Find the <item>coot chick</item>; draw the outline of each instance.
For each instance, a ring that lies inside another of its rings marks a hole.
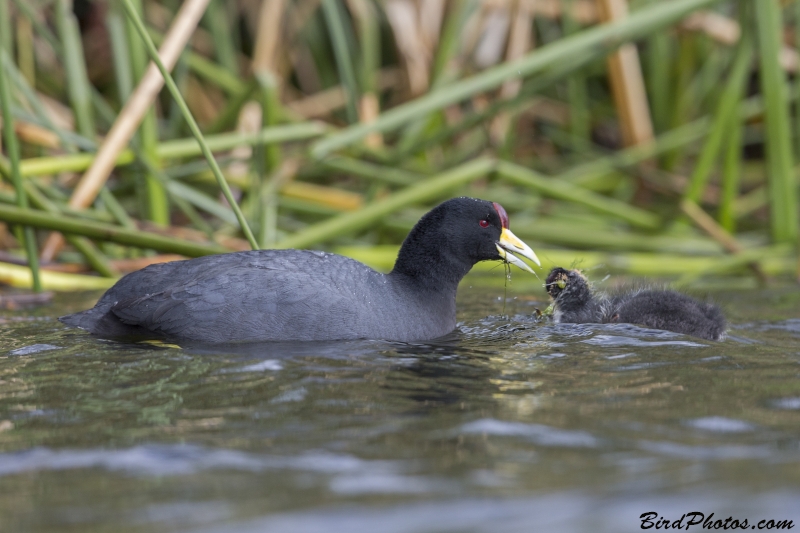
[[[125,276],[103,295],[94,308],[59,318],[62,322],[104,337],[150,337],[209,343],[252,341],[323,340],[368,338],[401,341],[429,340],[450,333],[456,326],[456,293],[459,282],[478,261],[502,260],[533,272],[515,253],[540,264],[534,252],[509,230],[507,213],[499,204],[471,198],[455,198],[441,204],[423,216],[404,240],[392,272],[382,274],[355,260],[330,253],[302,250],[264,250],[224,254],[153,265]]]
[[[700,302],[684,294],[671,290],[646,289],[611,295],[593,293],[587,280],[579,270],[567,270],[556,266],[546,278],[546,288],[554,303],[554,321],[559,323],[632,323],[655,329],[661,329],[716,341],[723,340],[726,327],[725,319],[719,307],[712,304]]]

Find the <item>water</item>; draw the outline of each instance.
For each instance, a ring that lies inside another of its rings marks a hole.
[[[639,531],[642,513],[655,512],[673,521],[692,511],[756,524],[763,519],[800,521],[800,292],[797,288],[713,293],[733,322],[729,338],[720,344],[626,325],[595,326],[551,325],[530,319],[533,308],[547,305],[510,290],[503,317],[502,290],[463,287],[460,296],[460,332],[437,343],[408,345],[375,341],[237,346],[209,349],[148,344],[126,345],[96,339],[82,332],[66,329],[52,317],[90,305],[97,295],[61,295],[53,306],[30,313],[3,313],[0,325],[0,531],[74,532],[424,532]]]

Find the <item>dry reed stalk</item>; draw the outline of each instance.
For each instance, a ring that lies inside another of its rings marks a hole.
[[[198,122],[205,124],[211,123],[219,114],[221,106],[209,92],[206,86],[200,82],[197,78],[191,76],[186,79],[185,96],[187,103],[192,111]]]
[[[388,0],[384,6],[386,15],[395,37],[397,47],[403,58],[406,68],[411,94],[415,96],[423,93],[428,89],[430,82],[429,74],[432,57],[425,43],[420,22],[417,6],[410,0]]]
[[[162,226],[146,220],[136,221],[136,228],[148,236],[155,236],[172,237],[177,239],[188,245],[197,244],[205,247],[214,246],[209,244],[208,235],[204,232],[189,227],[175,226]],[[246,240],[231,237],[219,238],[215,235],[214,242],[224,248],[230,250],[243,251],[252,249]],[[167,250],[163,248],[152,248],[158,251],[162,251],[165,253],[177,253],[183,255],[181,252]],[[213,253],[223,253],[226,251],[217,246]],[[184,254],[188,257],[198,257],[194,253],[188,251]]]
[[[608,65],[615,105],[619,116],[622,135],[625,146],[633,146],[653,141],[653,126],[638,53],[635,44],[626,44],[608,58]],[[628,13],[627,0],[598,0],[598,6],[601,16],[605,22],[614,22],[626,18]]]
[[[704,231],[712,238],[719,243],[730,253],[734,255],[741,254],[745,249],[727,230],[720,225],[697,204],[693,201],[688,199],[683,199],[680,204],[681,211],[685,214],[700,228]],[[760,280],[764,281],[768,278],[757,262],[752,262],[747,265],[756,275]]]
[[[512,20],[508,42],[506,56],[506,60],[515,60],[525,55],[534,45],[532,29],[534,10],[531,8],[536,6],[538,0],[517,0],[515,14]],[[503,84],[500,90],[501,97],[506,98],[510,98],[516,96],[519,92],[522,82],[518,79],[510,80]]]
[[[298,82],[298,88],[301,94],[309,94],[321,91],[321,82],[319,73],[315,63],[313,55],[307,43],[299,40],[296,45],[289,52],[289,60],[293,69]]]
[[[792,74],[796,74],[800,69],[800,53],[792,47],[784,46],[780,52],[779,61],[782,68]]]
[[[341,85],[337,85],[336,87],[332,87],[286,104],[288,109],[303,118],[321,118],[325,117],[333,111],[345,105],[347,98]]]
[[[503,54],[510,31],[511,21],[511,14],[513,6],[510,1],[505,5],[486,10],[486,16],[484,17],[481,35],[474,52],[473,57],[476,66],[482,69],[495,65],[502,60]]]
[[[160,254],[154,256],[126,259],[118,259],[110,261],[111,265],[117,270],[121,272],[130,272],[142,269],[149,265],[186,259],[185,256],[174,254]]]
[[[168,23],[172,19],[173,15],[171,10],[157,2],[143,2],[144,16],[148,23],[161,32],[165,31],[168,27]],[[191,35],[188,42],[188,46],[192,49],[207,57],[213,57],[215,52],[215,44],[212,36],[203,26],[198,26]]]
[[[419,3],[420,29],[420,33],[432,58],[438,45],[445,12],[447,7],[445,0],[425,0]]]
[[[559,19],[564,15],[565,5],[570,17],[583,25],[595,24],[599,21],[598,8],[594,0],[574,0],[570,3],[563,0],[521,0],[532,14],[547,19]],[[508,5],[509,0],[483,0],[483,7],[490,9]]]
[[[370,92],[363,95],[359,103],[359,113],[360,121],[364,123],[370,123],[376,121],[380,113],[380,107],[377,93]],[[365,145],[371,148],[379,148],[383,146],[383,138],[381,134],[377,132],[373,132],[365,138]]]
[[[307,93],[316,92],[320,90],[319,74],[314,63],[314,58],[306,42],[295,37],[303,29],[319,7],[321,0],[295,0],[292,4],[292,9],[287,12],[288,23],[285,28],[286,34],[284,42],[291,43],[284,65],[288,71],[281,73],[284,79],[291,75],[289,69],[293,69],[302,90]]]
[[[568,8],[570,12],[570,16],[579,23],[583,25],[588,25],[598,22],[599,16],[597,7],[593,0],[574,0]],[[535,9],[535,14],[540,16],[552,18],[560,18],[563,12],[564,0],[538,0],[533,2]]]
[[[704,231],[712,238],[719,243],[729,252],[735,254],[741,252],[744,248],[734,237],[721,226],[697,204],[693,200],[685,199],[680,202],[680,210],[685,214],[700,228]]]
[[[287,4],[286,0],[264,0],[260,9],[257,33],[251,68],[260,89],[255,93],[260,101],[261,112],[252,116],[252,120],[259,120],[257,127],[276,124],[281,107],[280,102],[284,81],[279,65],[283,58],[279,53],[281,43],[289,38],[285,31],[287,25],[283,23],[286,18]],[[261,156],[261,164],[256,166],[250,177],[254,185],[248,200],[247,209],[251,219],[256,221],[256,233],[260,247],[269,248],[273,244],[277,230],[277,201],[273,194],[269,194],[269,183],[266,177],[280,165],[281,155],[277,145],[265,146]]]
[[[482,4],[480,9],[475,9],[468,17],[463,26],[460,39],[459,56],[455,58],[457,67],[460,67],[474,52],[483,33],[486,15],[494,8],[491,6]],[[456,68],[452,67],[448,69],[451,72],[457,72]]]
[[[280,189],[281,194],[287,197],[304,200],[324,205],[343,211],[354,211],[360,209],[364,203],[364,199],[361,194],[344,190],[302,182],[289,182],[283,184]]]
[[[250,101],[243,106],[239,114],[237,122],[236,132],[242,134],[249,134],[257,132],[260,129],[262,121],[262,109],[261,105],[254,101]],[[235,147],[231,150],[230,155],[236,160],[228,166],[227,171],[228,178],[241,179],[245,178],[249,173],[250,169],[250,161],[253,151],[252,146],[248,145],[243,145]]]
[[[50,130],[23,120],[14,120],[14,129],[18,137],[26,143],[45,148],[55,149],[61,146],[60,138]],[[0,116],[0,130],[3,126],[3,120]]]
[[[525,55],[533,46],[532,24],[533,20],[533,9],[536,4],[536,0],[516,0],[513,12],[506,52],[506,61],[513,61]],[[490,127],[491,134],[495,144],[499,145],[503,142],[511,124],[511,115],[505,112],[498,115],[492,123]],[[499,94],[500,98],[507,99],[514,98],[519,92],[523,82],[519,79],[513,79],[506,82],[501,86]]]
[[[339,85],[319,92],[301,99],[290,102],[285,106],[299,116],[306,119],[313,118],[321,118],[325,117],[334,111],[344,106],[346,102],[346,97],[343,86]],[[401,82],[402,74],[400,70],[396,69],[383,69],[378,76],[378,90],[381,91],[394,87]]]
[[[125,273],[136,271],[151,265],[156,264],[187,259],[186,256],[175,254],[160,254],[158,255],[135,258],[115,259],[108,262],[116,272]],[[54,272],[69,273],[78,274],[92,271],[89,265],[82,263],[52,263],[47,265],[42,265],[42,270]]]
[[[9,231],[8,226],[4,223],[0,223],[0,248],[5,249],[10,249],[18,245],[16,241]]]
[[[348,6],[359,27],[362,62],[361,77],[361,84],[362,94],[359,102],[358,111],[359,120],[365,124],[376,120],[380,113],[379,89],[376,82],[376,70],[380,66],[378,29],[377,14],[371,4],[365,0],[347,0]],[[365,137],[365,146],[377,149],[383,147],[383,136],[376,132]],[[440,0],[433,0],[428,4],[422,4],[424,6],[440,4]],[[378,49],[370,51],[367,47],[373,47]],[[371,58],[371,61],[366,61],[366,58]],[[438,27],[436,36],[438,40]]]
[[[695,31],[701,31],[717,42],[727,45],[733,45],[737,43],[741,35],[741,28],[738,21],[712,11],[703,10],[691,14],[682,22],[681,27],[688,30]]]
[[[314,14],[319,7],[321,0],[294,0],[292,7],[288,14],[290,23],[290,33],[293,35],[301,31],[308,21]]]
[[[278,190],[282,190],[286,187],[296,178],[301,166],[301,160],[298,158],[291,158],[282,162],[281,165],[271,177],[270,186]]]
[[[418,20],[418,35],[427,51],[428,58],[433,58],[439,43],[445,13],[447,9],[448,0],[417,0],[415,4]]]
[[[527,115],[535,119],[549,122],[563,127],[569,123],[570,119],[571,111],[568,105],[563,102],[545,97],[537,97],[530,100],[529,107],[524,111]]]
[[[41,266],[42,271],[58,272],[65,273],[77,274],[89,272],[93,269],[88,264],[80,263],[51,263]]]
[[[683,196],[689,187],[690,181],[688,177],[670,172],[663,169],[640,167],[638,173],[643,178],[642,184],[648,188],[659,193],[671,196],[679,195]],[[718,205],[720,200],[720,187],[714,184],[710,184],[705,187],[700,198],[701,203],[712,205]]]
[[[107,180],[115,164],[118,155],[127,145],[150,106],[163,86],[164,81],[157,67],[151,62],[143,78],[119,114],[99,149],[93,163],[82,177],[69,200],[69,207],[80,209],[88,207],[92,203]],[[164,39],[159,54],[164,65],[171,71],[202,16],[210,0],[186,0],[181,7]],[[63,234],[51,233],[47,240],[41,255],[43,262],[51,262],[63,246],[64,242]]]
[[[681,27],[688,30],[703,32],[716,42],[729,46],[737,44],[741,35],[741,27],[739,22],[716,12],[703,10],[692,14],[683,21]],[[800,53],[793,47],[784,44],[780,51],[780,63],[783,69],[790,73],[797,73],[800,69]]]
[[[37,92],[36,95],[43,107],[49,121],[57,128],[66,131],[75,131],[75,118],[71,109],[59,101],[52,98],[41,93]]]
[[[277,53],[282,36],[282,22],[286,6],[286,0],[263,0],[259,14],[257,34],[252,63],[253,74],[266,73],[277,76]]]

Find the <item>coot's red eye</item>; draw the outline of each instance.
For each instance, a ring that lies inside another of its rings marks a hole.
[[[482,228],[487,228],[490,224],[488,220],[480,220],[480,222],[479,223]]]

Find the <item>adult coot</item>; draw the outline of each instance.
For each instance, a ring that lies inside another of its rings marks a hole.
[[[656,329],[661,329],[717,341],[724,337],[726,326],[725,319],[719,307],[713,304],[700,302],[676,291],[648,289],[613,295],[594,294],[591,289],[587,280],[579,270],[568,270],[558,267],[551,270],[546,280],[546,288],[554,303],[554,321],[564,323],[633,323]]]
[[[407,236],[399,252],[394,268],[388,275],[380,273],[355,260],[326,252],[298,250],[265,250],[233,253],[152,265],[123,277],[89,310],[60,318],[63,323],[106,337],[151,337],[216,343],[238,341],[319,340],[369,338],[402,341],[428,340],[447,334],[456,327],[456,286],[477,261],[502,260],[533,272],[515,253],[540,264],[533,251],[509,231],[507,214],[499,204],[471,198],[455,198],[441,204],[422,217]]]

